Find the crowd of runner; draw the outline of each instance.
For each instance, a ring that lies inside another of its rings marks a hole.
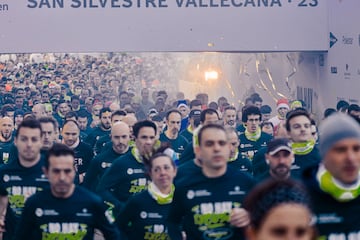
[[[316,122],[301,100],[283,98],[278,100],[275,109],[264,103],[260,95],[255,93],[248,97],[242,106],[232,106],[224,96],[210,102],[207,93],[198,93],[195,99],[187,99],[184,94],[152,89],[152,84],[158,80],[156,67],[150,67],[144,60],[125,54],[114,56],[110,54],[105,58],[87,56],[79,58],[67,55],[60,55],[47,62],[35,62],[24,56],[0,64],[0,163],[0,239],[95,239],[146,239],[247,239],[251,240],[278,239],[310,239],[351,240],[360,239],[360,106],[340,100],[337,105],[324,111],[322,121]]]

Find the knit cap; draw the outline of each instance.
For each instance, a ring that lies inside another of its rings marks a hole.
[[[293,101],[290,105],[291,109],[302,108],[303,107],[301,101],[297,100]]]
[[[360,127],[358,123],[354,119],[349,116],[345,114],[339,113],[335,113],[330,116],[324,120],[320,126],[319,131],[319,140],[320,138],[319,147],[320,152],[322,159],[333,145],[342,140],[352,138],[356,139],[360,141]]]
[[[277,110],[279,110],[281,108],[285,108],[289,109],[290,107],[289,108],[289,103],[287,99],[283,98],[281,100],[280,98],[277,102]]]

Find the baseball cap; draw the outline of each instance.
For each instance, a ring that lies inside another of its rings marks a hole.
[[[279,151],[284,150],[290,152],[292,152],[291,144],[289,140],[285,138],[278,138],[271,140],[267,145],[267,154],[271,155],[272,156],[279,152]]]
[[[201,115],[201,110],[195,109],[197,110],[191,110],[189,114],[189,118],[196,117]]]
[[[152,121],[157,122],[162,122],[163,120],[163,119],[160,115],[156,114],[158,115],[155,115],[152,117],[151,118]]]
[[[151,108],[148,113],[148,115],[153,114],[158,114],[158,112],[155,108]]]

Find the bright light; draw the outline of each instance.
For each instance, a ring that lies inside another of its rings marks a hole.
[[[205,74],[205,80],[217,80],[218,78],[218,72],[216,71],[206,71]]]

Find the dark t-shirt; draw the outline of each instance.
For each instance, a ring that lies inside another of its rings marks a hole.
[[[58,198],[52,195],[51,190],[46,190],[30,197],[26,203],[22,217],[20,221],[15,239],[19,240],[28,239],[36,240],[39,239],[82,239],[86,240],[94,239],[94,228],[99,229],[104,235],[106,239],[119,239],[119,232],[113,223],[110,221],[114,221],[107,211],[105,206],[100,198],[94,194],[83,188],[76,186],[72,195],[68,198]]]
[[[239,138],[241,134],[245,133],[246,129],[244,125],[245,124],[238,124],[236,128],[237,134]]]
[[[110,131],[108,130],[104,130],[100,127],[95,127],[92,132],[89,133],[87,139],[86,137],[85,142],[91,146],[93,149],[95,145],[97,140],[101,137],[105,135],[109,135],[110,133]]]
[[[316,178],[318,168],[317,166],[306,169],[303,173],[303,180],[311,197],[315,223],[319,235],[319,239],[345,239],[343,240],[359,239],[360,233],[360,196],[350,201],[338,201],[329,194],[322,191]]]
[[[251,175],[253,174],[253,169],[252,164],[250,160],[244,157],[240,154],[238,154],[238,156],[236,160],[230,161],[228,162],[228,166],[233,168],[235,169]]]
[[[186,232],[187,240],[200,239],[244,239],[243,229],[231,227],[229,221],[229,216],[232,209],[236,207],[241,207],[245,197],[255,184],[255,181],[248,175],[229,167],[223,176],[215,178],[208,178],[201,174],[189,178],[176,185],[174,197],[170,210],[168,220],[169,233],[172,240],[182,239],[180,226],[182,226],[182,230]]]
[[[125,154],[119,154],[112,149],[114,148],[110,148],[110,149],[96,156],[95,156],[93,160],[91,160],[89,167],[87,171],[84,179],[83,186],[89,189],[89,190],[96,191],[97,184],[98,184],[101,178],[106,170],[111,167],[112,163],[118,158]]]
[[[104,174],[99,183],[97,188],[97,192],[102,196],[105,201],[109,202],[114,205],[115,210],[115,216],[117,216],[118,212],[123,206],[130,196],[141,191],[146,190],[149,181],[148,177],[145,173],[145,169],[143,163],[136,160],[131,151],[122,156],[118,158],[113,162],[111,166]]]
[[[295,160],[291,167],[291,174],[294,178],[299,179],[301,179],[303,172],[307,169],[311,167],[317,166],[320,163],[321,159],[320,153],[317,147],[318,146],[315,146],[310,153],[301,155],[299,154],[295,154]]]
[[[190,131],[186,128],[180,132],[180,135],[187,139],[188,143],[191,143],[192,142],[193,134],[192,132],[188,132]]]
[[[183,136],[179,135],[178,136],[176,139],[170,139],[164,134],[166,133],[162,133],[160,136],[159,140],[162,142],[167,142],[169,143],[171,147],[177,154],[178,159],[180,159],[181,155],[184,151],[187,145],[188,145],[188,141]]]
[[[262,132],[261,131],[261,135],[259,139],[255,141],[250,140],[246,138],[245,133],[241,134],[239,138],[240,139],[240,143],[239,150],[242,155],[252,161],[254,156],[257,152],[257,151],[263,147],[267,146],[267,144],[272,138],[272,136],[266,133]]]
[[[191,141],[187,146],[184,151],[181,155],[179,161],[179,165],[181,165],[187,163],[187,162],[193,160],[195,158],[194,147],[193,149],[193,144]]]
[[[97,154],[101,153],[105,145],[109,142],[111,142],[111,138],[109,134],[105,135],[104,135],[99,138],[96,142],[94,149],[95,154]]]
[[[269,172],[269,167],[265,159],[265,155],[267,151],[267,146],[266,146],[259,149],[254,156],[252,163],[253,165],[253,174],[255,178],[257,178],[264,175],[265,173]]]
[[[94,155],[91,147],[87,144],[83,142],[80,142],[78,146],[74,149],[75,154],[75,158],[74,162],[75,168],[79,174],[86,173],[87,170]]]
[[[143,192],[133,195],[128,201],[117,219],[117,224],[121,230],[125,233],[128,239],[157,239],[170,240],[170,237],[168,235],[168,230],[166,225],[166,221],[170,205],[171,204],[158,204],[151,196],[148,191],[143,191]]]
[[[194,159],[189,161],[188,161],[178,167],[178,168],[175,180],[174,180],[176,184],[183,182],[181,181],[185,181],[189,178],[192,178],[192,176],[195,176],[203,173],[201,167],[197,166],[194,161]]]
[[[14,140],[12,136],[12,139],[10,141],[6,142],[0,142],[0,163],[7,164],[9,161],[10,157],[11,147],[13,143]]]
[[[42,168],[44,165],[44,160],[42,157],[37,164],[30,168],[24,167],[20,164],[18,159],[0,167],[0,182],[1,186],[5,188],[8,193],[9,203],[11,208],[18,217],[21,215],[24,206],[25,200],[32,195],[49,187],[49,183],[47,179],[42,170]]]

